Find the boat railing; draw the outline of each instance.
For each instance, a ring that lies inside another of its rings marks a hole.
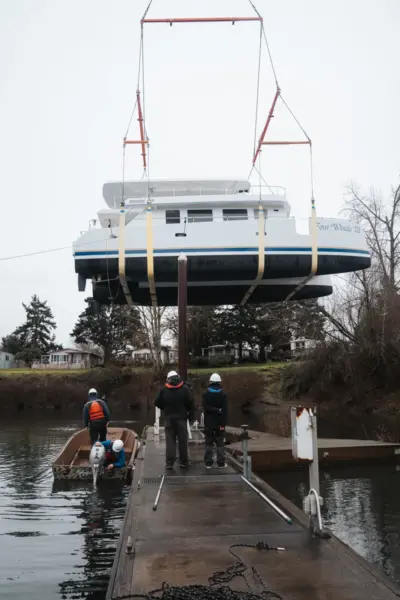
[[[214,188],[208,187],[191,187],[184,190],[181,188],[174,188],[163,191],[163,193],[158,192],[156,195],[152,195],[152,189],[149,190],[149,198],[155,201],[159,198],[177,197],[188,196],[207,196],[216,195],[220,196],[253,195],[259,195],[259,194],[271,196],[278,196],[281,198],[286,196],[286,188],[282,186],[270,185],[251,185],[249,188],[240,190],[240,189],[233,190],[231,187],[223,189],[219,187]],[[128,193],[124,199],[126,206],[140,206],[147,201],[148,197],[147,193],[139,197],[130,197]],[[113,209],[119,209],[122,197],[118,195],[113,197]]]
[[[254,195],[259,195],[261,191],[261,196],[268,195],[272,195],[282,197],[286,197],[286,188],[282,186],[268,185],[252,185],[249,190],[249,194]]]

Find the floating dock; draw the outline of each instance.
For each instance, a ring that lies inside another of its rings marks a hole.
[[[193,438],[190,443],[191,465],[186,471],[176,466],[173,472],[165,472],[165,442],[163,428],[157,437],[149,427],[145,445],[141,446],[107,593],[107,600],[127,599],[134,594],[145,595],[164,586],[225,585],[234,590],[259,594],[264,590],[264,597],[286,600],[320,599],[333,600],[393,600],[400,595],[400,588],[335,537],[328,539],[312,538],[308,526],[308,516],[256,476],[252,475],[252,483],[291,520],[291,524],[264,500],[244,481],[235,467],[238,463],[230,458],[228,468],[206,470],[203,463],[202,433],[193,431]],[[189,596],[194,599],[201,597],[198,589]],[[162,590],[154,597],[162,597]]]
[[[371,440],[363,440],[318,438],[319,468],[349,464],[357,464],[379,462],[394,462],[400,459],[400,444],[379,442]],[[248,452],[252,459],[252,467],[256,472],[283,470],[297,468],[301,465],[301,461],[294,461],[292,450],[292,439],[262,432],[248,430],[249,438],[247,442]],[[233,427],[226,427],[226,439],[231,442],[226,447],[227,452],[235,457],[242,457],[242,444],[239,440],[243,430]]]

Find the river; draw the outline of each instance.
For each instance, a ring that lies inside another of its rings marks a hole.
[[[118,484],[93,490],[91,483],[54,481],[51,469],[51,461],[65,442],[81,424],[73,423],[66,426],[50,424],[37,425],[9,423],[3,428],[0,443],[0,599],[5,600],[24,600],[77,599],[100,600],[104,599],[124,511],[128,489]]]
[[[5,600],[68,600],[73,599],[104,600],[129,488],[118,485],[101,486],[95,492],[90,483],[74,482],[54,482],[51,469],[51,461],[71,434],[79,427],[80,423],[56,424],[52,423],[34,424],[23,421],[4,425],[0,441],[0,599]],[[321,490],[325,499],[324,516],[326,524],[344,541],[395,580],[400,581],[400,473],[393,467],[378,467],[339,469],[321,473]],[[267,480],[298,505],[306,492],[306,479],[303,473],[266,474]],[[131,422],[128,426],[139,431],[142,427]]]

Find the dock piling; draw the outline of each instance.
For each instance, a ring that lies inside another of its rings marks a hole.
[[[179,374],[182,380],[186,382],[187,378],[187,347],[186,345],[187,333],[187,255],[181,254],[178,259],[178,352]]]
[[[316,406],[310,411],[310,424],[312,436],[312,459],[309,465],[309,475],[310,489],[314,489],[319,496],[320,492],[319,471],[318,441],[317,430],[317,425]]]

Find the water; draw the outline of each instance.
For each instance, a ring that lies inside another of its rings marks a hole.
[[[77,423],[65,426],[46,424],[42,426],[22,423],[4,426],[0,440],[0,599],[5,600],[21,600],[27,598],[31,600],[74,599],[104,600],[129,490],[118,483],[100,487],[94,491],[91,483],[81,482],[54,482],[51,467],[52,460],[72,433],[81,425]]]
[[[0,599],[5,600],[34,600],[73,599],[104,600],[124,512],[129,488],[109,484],[94,491],[91,483],[77,482],[54,482],[50,464],[53,458],[80,423],[39,425],[22,422],[4,425],[0,439]],[[400,584],[400,472],[391,466],[343,468],[321,472],[321,491],[325,501],[323,512],[324,522],[339,537],[367,560],[381,568],[389,576]],[[307,490],[307,473],[265,474],[266,480],[299,506]],[[142,431],[135,422],[128,427]]]
[[[379,466],[346,467],[321,472],[320,478],[321,496],[325,499],[322,514],[324,523],[338,537],[364,558],[378,567],[393,580],[400,584],[400,472],[395,466],[379,465]],[[264,474],[266,481],[301,508],[303,498],[308,492],[308,475],[305,471],[296,473]]]

